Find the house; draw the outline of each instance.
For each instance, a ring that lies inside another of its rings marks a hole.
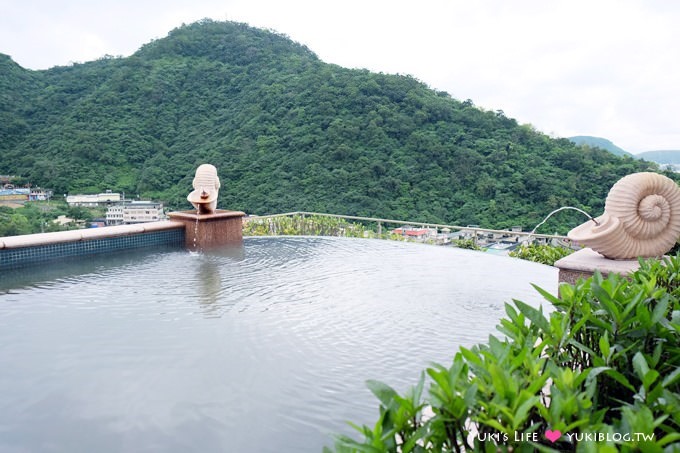
[[[70,225],[68,224],[73,224],[76,222],[75,219],[67,217],[68,216],[63,215],[59,215],[56,219],[52,220],[52,222],[60,225],[61,226]]]
[[[422,228],[414,227],[409,225],[405,225],[391,231],[392,234],[399,235],[409,239],[420,240],[432,239],[437,237],[437,230],[433,228]]]
[[[444,231],[443,232],[441,236],[442,241],[440,241],[444,244],[447,244],[453,242],[466,239],[465,238],[465,234],[461,231],[457,231],[453,232],[449,229],[448,232]]]
[[[52,198],[53,192],[52,190],[47,190],[35,187],[30,189],[29,197],[29,201],[46,201]]]

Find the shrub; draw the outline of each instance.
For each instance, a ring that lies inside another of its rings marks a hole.
[[[456,247],[464,249],[475,250],[480,251],[484,249],[478,245],[474,239],[458,239],[453,241],[453,245]]]
[[[561,246],[543,245],[534,244],[526,245],[524,244],[509,253],[509,256],[552,266],[558,260],[574,252],[573,250]]]
[[[430,382],[428,396],[423,396],[425,376],[403,397],[385,384],[370,380],[368,386],[380,401],[379,417],[374,426],[355,426],[363,436],[362,441],[339,435],[334,446],[337,452],[548,451],[630,451],[663,452],[680,451],[680,257],[670,257],[662,261],[643,261],[639,270],[627,279],[614,274],[604,278],[599,274],[571,285],[561,285],[559,299],[541,288],[536,288],[556,309],[549,315],[518,300],[506,305],[506,316],[497,327],[504,337],[490,336],[487,344],[460,349],[449,366],[435,365],[425,370]]]
[[[364,228],[361,224],[349,222],[340,218],[321,216],[312,216],[295,215],[291,216],[283,216],[253,219],[247,220],[244,224],[243,235],[248,236],[283,235],[306,235],[329,236],[360,237],[364,237]]]

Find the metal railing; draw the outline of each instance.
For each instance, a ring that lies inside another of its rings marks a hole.
[[[511,230],[488,229],[472,225],[464,226],[400,220],[368,217],[322,213],[303,211],[297,211],[284,213],[267,215],[252,215],[244,218],[245,222],[252,220],[282,217],[303,216],[317,216],[376,223],[378,236],[382,234],[382,228],[384,224],[391,225],[400,225],[419,226],[423,228],[431,228],[442,229],[446,228],[452,230],[464,231],[470,234],[476,243],[479,235],[492,234],[504,236],[515,236],[519,237],[526,236],[528,240],[532,238],[539,238],[547,240],[556,240],[566,246],[570,245],[571,241],[568,237],[559,235],[540,234],[533,232],[528,232]]]

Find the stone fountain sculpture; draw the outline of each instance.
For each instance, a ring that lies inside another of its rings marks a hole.
[[[216,167],[210,164],[202,164],[197,168],[192,185],[194,189],[187,197],[188,201],[196,208],[199,214],[209,214],[214,213],[216,209],[218,196],[220,187],[220,181],[218,176]]]
[[[242,245],[242,218],[246,215],[243,212],[217,209],[217,201],[221,184],[215,166],[208,164],[202,164],[196,169],[195,176],[192,183],[193,189],[186,198],[194,207],[195,211],[188,211],[170,212],[168,215],[172,221],[180,223],[184,228],[185,247],[194,250],[202,250],[229,245]]]
[[[672,248],[680,236],[680,189],[673,180],[657,173],[643,172],[628,175],[619,180],[610,190],[605,202],[604,214],[573,229],[567,234],[570,239],[580,244],[585,245],[598,252],[606,258],[617,260],[656,257],[664,255]]]

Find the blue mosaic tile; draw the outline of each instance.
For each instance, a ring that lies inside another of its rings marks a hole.
[[[174,246],[183,247],[185,240],[184,229],[178,228],[153,232],[80,241],[44,245],[40,246],[8,249],[0,249],[0,270],[17,268],[70,257],[109,253],[117,251],[144,247],[163,246]]]

